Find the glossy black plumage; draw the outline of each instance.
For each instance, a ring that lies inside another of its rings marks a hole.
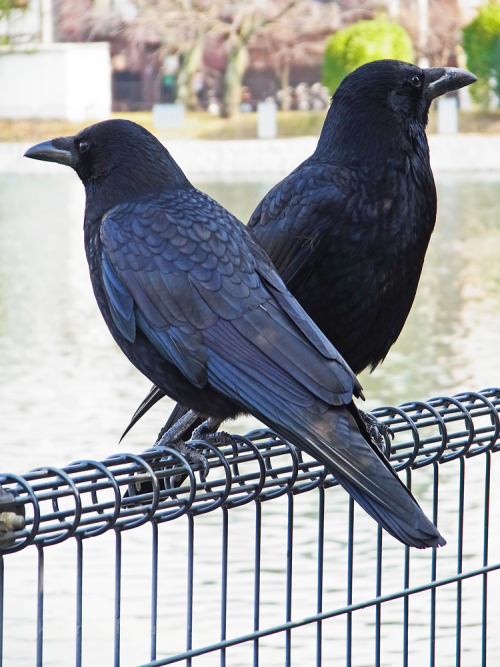
[[[61,138],[35,146],[25,153],[28,157],[59,162],[75,168],[86,189],[84,237],[92,284],[99,308],[115,340],[133,364],[170,397],[202,413],[224,418],[248,411],[285,438],[323,463],[364,509],[400,541],[419,547],[442,545],[444,541],[376,447],[371,442],[351,397],[360,393],[360,384],[338,353],[289,293],[265,253],[240,222],[212,199],[192,187],[165,148],[145,129],[127,121],[109,121],[89,127],[74,137]]]

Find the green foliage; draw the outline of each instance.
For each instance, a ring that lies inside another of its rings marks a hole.
[[[28,0],[0,0],[0,20],[5,19],[9,19],[11,12],[16,10],[25,11],[28,5]],[[0,35],[0,46],[4,46],[9,45],[10,41],[10,36],[8,32],[7,33]]]
[[[17,9],[19,3],[14,0],[0,0],[0,18],[5,18],[9,16],[12,10]]]
[[[470,89],[471,96],[484,109],[488,109],[491,85],[489,80],[493,77],[496,82],[493,87],[497,95],[500,95],[500,4],[491,3],[480,8],[476,18],[463,29],[463,47],[467,57],[467,66],[478,77],[478,81]]]
[[[409,35],[403,27],[384,19],[359,21],[344,29],[340,30],[329,39],[325,51],[323,66],[323,82],[329,89],[332,94],[346,75],[361,65],[374,60],[389,58],[412,62],[414,58],[414,49]]]

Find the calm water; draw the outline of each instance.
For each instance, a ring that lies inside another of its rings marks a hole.
[[[150,385],[116,348],[101,319],[92,295],[83,248],[83,190],[75,175],[62,169],[60,175],[0,176],[0,469],[20,473],[44,464],[60,466],[80,458],[102,459],[118,450],[118,437]],[[404,330],[383,366],[362,378],[369,408],[500,384],[500,176],[487,179],[445,176],[438,179],[439,213],[416,302]],[[111,664],[113,548],[111,535],[85,543],[85,580],[84,657],[87,665]],[[45,653],[49,665],[71,665],[74,637],[74,544],[66,544],[46,550],[47,579]],[[124,666],[147,661],[149,598],[148,578],[150,534],[145,528],[125,535],[123,608]],[[35,612],[34,551],[6,559],[6,665],[32,665]],[[160,654],[183,646],[186,524],[163,526],[160,555],[167,565],[160,591]],[[200,563],[196,572],[199,618],[195,619],[195,645],[217,639],[220,544],[215,537],[221,517],[212,514],[196,522],[196,542]],[[252,630],[251,612],[243,601],[252,594],[251,548],[241,536],[253,533],[253,514],[249,507],[230,517],[229,635]],[[264,529],[262,625],[283,622],[285,534],[283,528],[285,507],[278,502],[264,509]],[[314,614],[314,554],[316,498],[312,497],[296,499],[295,518],[302,530],[295,551],[296,570],[301,572],[294,591],[294,616]],[[336,499],[335,509],[329,505],[325,608],[344,605],[346,502]],[[245,220],[271,184],[204,184],[199,186]],[[481,523],[481,508],[474,503],[483,486],[482,464],[470,463],[467,484],[470,532],[464,553],[469,564],[480,564],[481,554],[474,527]],[[477,666],[480,582],[464,585],[466,601],[463,665]],[[131,433],[119,449],[138,452],[151,445],[170,404],[163,400]],[[454,599],[445,591],[440,599],[439,667],[454,664]],[[397,630],[402,604],[392,603],[384,608],[384,665],[400,665],[401,632]],[[367,539],[359,548],[359,591],[374,595],[374,568],[371,562],[374,528],[367,519]],[[426,608],[413,607],[412,664],[426,664],[428,654]],[[343,656],[345,625],[345,620],[325,624],[325,656]],[[401,548],[394,543],[384,566],[384,585],[402,587]],[[296,664],[307,665],[311,659],[311,630],[294,632]],[[263,642],[269,647],[263,665],[283,665],[282,638]],[[429,555],[420,553],[413,562],[412,583],[429,579]],[[457,498],[452,464],[442,471],[440,494],[446,509],[446,484],[451,498]],[[373,660],[373,644],[358,641],[353,665],[369,665]],[[354,637],[373,632],[373,613],[356,615]],[[440,525],[452,548],[456,533],[454,505]],[[227,663],[233,666],[250,664],[247,649],[235,649]],[[500,664],[500,639],[497,632],[490,640],[491,664]],[[456,563],[442,551],[439,576],[453,573]],[[492,607],[500,595],[498,576],[490,577]],[[245,432],[255,425],[249,417],[233,425],[231,430]],[[417,494],[425,508],[427,495],[425,470]],[[492,537],[492,551],[499,561],[499,536]],[[493,515],[500,510],[500,496],[493,496]],[[213,655],[195,664],[219,664]],[[499,461],[493,469],[500,490]]]

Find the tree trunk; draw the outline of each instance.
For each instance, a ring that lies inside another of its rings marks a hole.
[[[197,109],[197,103],[196,92],[193,85],[193,78],[196,72],[200,70],[202,62],[203,47],[200,41],[190,49],[183,52],[181,56],[177,82],[178,88],[178,99],[189,109]]]
[[[240,109],[242,93],[242,79],[246,69],[248,61],[248,53],[245,45],[239,44],[228,52],[228,59],[224,75],[223,88],[223,96],[221,110],[221,117],[228,118],[233,116],[239,113]]]
[[[281,72],[281,88],[283,96],[282,100],[282,104],[281,108],[286,111],[290,110],[291,106],[291,99],[288,93],[289,84],[290,66],[290,60],[288,56],[285,59]]]

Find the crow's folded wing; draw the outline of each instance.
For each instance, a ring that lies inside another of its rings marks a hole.
[[[340,356],[287,291],[267,257],[239,222],[215,202],[201,193],[194,190],[177,192],[154,199],[154,206],[149,198],[114,208],[105,216],[101,226],[103,278],[114,322],[129,341],[136,327],[140,329],[163,357],[177,366],[189,381],[199,387],[209,382],[227,396],[265,414],[276,409],[271,403],[289,401],[298,408],[318,400],[330,405],[350,403],[353,390],[359,391],[357,381]],[[252,402],[268,401],[269,405],[252,405]]]
[[[342,166],[318,163],[310,158],[268,192],[254,211],[248,223],[248,228],[269,256],[280,275],[290,290],[305,280],[323,258],[325,240],[336,238],[336,247],[341,248],[342,236],[354,247],[356,230],[352,222],[350,209],[355,196],[360,196],[358,176],[350,170]],[[342,281],[342,274],[337,278]]]

